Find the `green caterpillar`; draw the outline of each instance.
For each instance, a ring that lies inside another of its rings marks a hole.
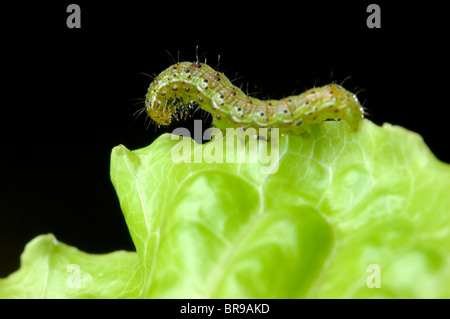
[[[214,126],[224,131],[228,128],[279,128],[281,133],[308,134],[311,125],[319,123],[325,120],[342,120],[349,123],[352,131],[357,131],[359,124],[364,117],[364,111],[356,96],[339,85],[333,84],[311,89],[297,96],[292,96],[279,100],[268,100],[264,101],[247,96],[244,92],[232,84],[226,76],[207,65],[198,61],[193,63],[189,62],[182,62],[174,64],[158,75],[150,85],[145,98],[145,110],[151,119],[159,125],[168,125],[175,119],[185,118],[196,103],[212,115]]]

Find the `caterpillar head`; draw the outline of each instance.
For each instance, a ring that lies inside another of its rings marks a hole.
[[[162,107],[161,104],[162,104],[160,100],[155,99],[152,104],[147,98],[145,104],[146,108],[146,112],[150,118],[158,124],[161,125],[168,125],[171,123],[172,113],[173,115],[172,108],[167,106]]]

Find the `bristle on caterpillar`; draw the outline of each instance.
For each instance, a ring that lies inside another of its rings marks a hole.
[[[145,98],[145,109],[150,118],[159,125],[169,125],[174,120],[185,118],[193,107],[197,105],[202,109],[212,114],[214,126],[222,130],[229,128],[279,128],[281,133],[307,134],[311,125],[327,120],[342,120],[348,122],[353,132],[357,130],[361,121],[364,117],[364,111],[356,96],[339,85],[331,84],[311,89],[297,96],[290,96],[280,100],[261,100],[248,96],[240,89],[232,84],[226,76],[203,63],[197,62],[180,62],[171,66],[157,76],[150,85]]]

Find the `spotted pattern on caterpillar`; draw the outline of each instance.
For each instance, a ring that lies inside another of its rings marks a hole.
[[[349,123],[352,131],[357,131],[359,124],[364,117],[364,111],[355,94],[345,90],[341,85],[333,84],[311,89],[297,96],[290,96],[280,100],[261,100],[248,96],[241,90],[232,84],[228,78],[205,64],[198,62],[182,62],[172,65],[156,77],[150,85],[145,98],[145,109],[150,118],[160,125],[168,125],[175,119],[186,118],[190,110],[197,104],[204,110],[212,114],[214,126],[222,130],[229,128],[279,128],[281,133],[287,133],[291,132],[302,135],[308,135],[310,126],[326,120],[342,120]]]

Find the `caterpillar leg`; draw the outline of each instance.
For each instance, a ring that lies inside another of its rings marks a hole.
[[[301,125],[294,127],[292,130],[293,133],[298,135],[304,138],[307,138],[311,136],[311,130],[309,126],[304,126]]]

